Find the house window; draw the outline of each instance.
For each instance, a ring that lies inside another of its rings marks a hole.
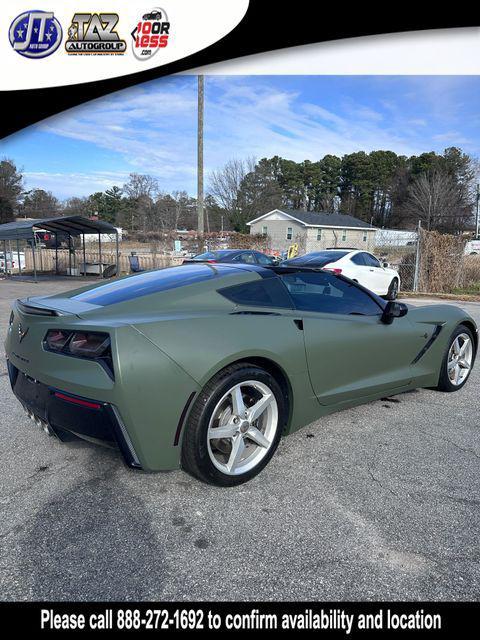
[[[321,241],[322,239],[322,230],[323,229],[319,228],[317,230],[317,241]]]
[[[291,227],[287,227],[286,235],[286,239],[289,240],[291,240],[293,236],[293,228]]]
[[[268,231],[268,230],[267,226],[263,226],[262,229],[262,233],[263,235],[267,235]]]
[[[348,230],[344,229],[342,231],[342,241],[346,241],[347,239],[347,231]]]
[[[363,242],[367,242],[368,236],[367,231],[364,231],[363,234]]]

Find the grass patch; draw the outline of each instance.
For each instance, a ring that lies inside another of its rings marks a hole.
[[[480,295],[480,282],[463,287],[458,287],[453,289],[453,293],[455,294],[462,295]]]

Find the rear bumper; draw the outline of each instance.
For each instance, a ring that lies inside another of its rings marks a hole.
[[[109,403],[92,399],[80,397],[45,384],[27,375],[15,367],[11,362],[7,360],[8,371],[12,390],[27,412],[49,427],[60,440],[71,439],[72,435],[78,438],[114,447],[119,449],[126,464],[133,468],[142,468],[128,433],[117,408]]]

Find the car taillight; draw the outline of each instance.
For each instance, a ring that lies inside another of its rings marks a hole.
[[[107,333],[93,332],[81,332],[55,329],[48,331],[44,339],[44,347],[48,350],[62,353],[68,355],[93,359],[106,358],[111,358],[111,350],[110,337]]]
[[[335,275],[339,275],[342,273],[342,269],[340,268],[326,267],[322,268],[327,271],[329,271],[335,274]]]
[[[211,259],[206,261],[208,263],[215,263],[218,261]]]
[[[84,357],[95,358],[103,357],[106,352],[110,350],[110,339],[108,334],[98,333],[91,333],[75,332],[69,342],[67,350],[74,355],[79,355]]]
[[[72,333],[68,331],[56,330],[49,330],[46,335],[44,341],[45,345],[48,350],[56,351],[60,351],[64,348],[70,337]]]

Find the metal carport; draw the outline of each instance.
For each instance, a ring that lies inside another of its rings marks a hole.
[[[115,235],[116,274],[119,275],[119,250],[118,231],[112,224],[99,220],[94,220],[81,216],[64,216],[40,219],[22,220],[0,225],[0,242],[3,242],[5,261],[5,268],[7,272],[7,242],[16,241],[19,270],[21,275],[19,240],[28,241],[32,248],[34,278],[37,278],[37,268],[35,256],[35,231],[44,230],[54,234],[56,238],[54,251],[58,252],[58,245],[57,236],[58,232],[66,233],[69,239],[70,259],[70,275],[71,273],[71,260],[72,238],[81,236],[82,242],[84,269],[85,271],[85,235],[94,234],[98,235],[99,253],[99,263],[102,264],[101,240],[101,234]],[[58,259],[56,265],[56,272],[58,275]]]

